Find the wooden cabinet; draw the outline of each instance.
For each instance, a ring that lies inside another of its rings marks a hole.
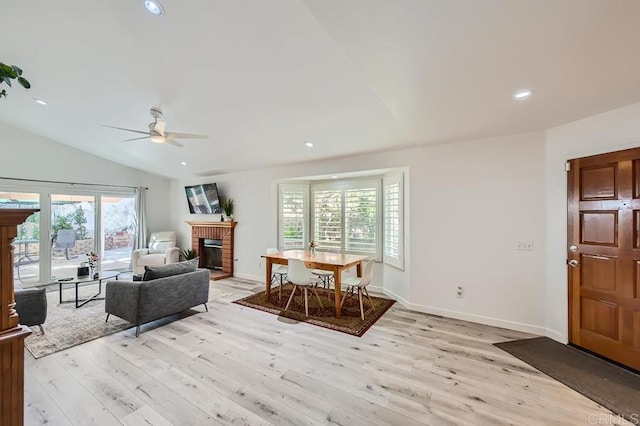
[[[24,339],[32,332],[26,327],[20,326],[18,315],[15,309],[13,275],[13,248],[12,243],[17,234],[17,225],[21,224],[32,214],[39,210],[31,209],[0,209],[0,425],[12,426],[23,424],[24,408]]]

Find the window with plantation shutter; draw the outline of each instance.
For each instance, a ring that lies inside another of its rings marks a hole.
[[[401,173],[384,176],[383,181],[383,258],[384,262],[400,269],[404,269],[404,260],[403,251],[404,247],[403,236],[403,177]]]
[[[279,184],[279,218],[278,222],[279,226],[278,236],[279,250],[300,249],[305,248],[308,218],[308,186],[301,184]]]
[[[375,258],[380,258],[380,234],[381,224],[379,219],[380,209],[380,180],[361,181],[355,180],[312,185],[312,200],[313,204],[312,213],[312,239],[316,241],[320,250],[339,251],[349,253],[367,254]]]
[[[338,189],[313,189],[313,238],[318,244],[318,249],[323,250],[341,250],[342,246],[342,191]]]
[[[378,200],[378,185],[360,188],[350,189],[344,190],[344,204],[345,210],[344,214],[345,228],[345,247],[346,251],[351,252],[365,253],[375,255],[377,251],[378,221]]]

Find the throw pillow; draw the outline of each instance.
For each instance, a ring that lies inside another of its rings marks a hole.
[[[142,281],[148,281],[152,280],[186,273],[195,271],[198,267],[189,261],[176,263],[159,266],[145,266],[145,272],[143,276]]]

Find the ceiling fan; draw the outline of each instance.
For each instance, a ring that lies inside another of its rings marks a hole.
[[[143,131],[118,127],[115,126],[103,125],[105,127],[128,131],[140,134],[144,134],[145,136],[124,140],[123,142],[138,140],[149,138],[153,143],[165,143],[179,147],[183,147],[183,145],[176,140],[176,138],[185,139],[202,139],[208,137],[204,135],[185,133],[169,132],[165,131],[166,126],[166,122],[161,119],[163,114],[160,108],[152,107],[150,110],[150,114],[155,120],[148,125],[149,131]]]

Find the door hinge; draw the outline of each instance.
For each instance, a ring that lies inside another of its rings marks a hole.
[[[571,172],[571,164],[570,162],[566,162],[565,165],[565,171],[569,172],[570,170]]]

